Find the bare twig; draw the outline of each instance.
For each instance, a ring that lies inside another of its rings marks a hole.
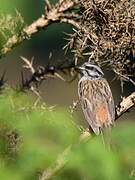
[[[74,26],[75,28],[80,29],[81,29],[81,28],[80,24],[76,21],[72,19],[66,18],[61,18],[61,22],[70,24]]]
[[[117,119],[123,114],[126,112],[135,105],[135,92],[132,93],[132,94],[125,98],[123,98],[123,99],[120,103],[116,108],[116,119]]]
[[[31,58],[31,61],[30,61],[24,57],[21,56],[21,59],[24,61],[25,65],[23,67],[30,70],[33,75],[35,72],[35,68],[34,70],[33,63],[34,57]]]
[[[127,76],[122,74],[114,69],[112,70],[123,80],[130,82],[134,85],[135,85],[135,83],[132,79]]]
[[[35,68],[34,69],[33,62],[33,58],[31,58],[31,60],[26,59],[28,58],[22,57],[21,58],[25,64],[26,65],[22,66],[28,70],[29,70],[30,74],[29,78],[24,78],[24,73],[22,72],[21,74],[22,80],[20,88],[20,90],[26,91],[24,90],[30,90],[32,91],[39,96],[39,92],[36,90],[42,82],[48,78],[57,78],[64,81],[68,81],[65,79],[59,74],[61,73],[66,73],[66,71],[68,72],[72,72],[73,64],[72,64],[68,66],[61,66],[64,64],[60,64],[62,65],[56,67],[51,65],[49,66],[50,65],[45,66],[47,67],[39,66]]]
[[[45,11],[47,11],[51,10],[52,7],[49,0],[45,0],[46,4],[45,9]]]
[[[69,154],[71,151],[71,146],[68,147],[64,150],[62,154],[60,154],[56,160],[56,161],[53,166],[50,167],[44,171],[39,179],[40,180],[46,180],[50,179],[61,169],[62,169],[68,160],[68,158],[67,158]]]

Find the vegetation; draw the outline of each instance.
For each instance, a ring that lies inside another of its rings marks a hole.
[[[6,180],[10,179],[21,180],[29,180],[38,179],[43,180],[47,179],[66,180],[79,180],[86,179],[96,180],[100,179],[111,180],[120,180],[135,179],[135,139],[134,122],[122,123],[117,123],[111,132],[104,132],[103,136],[96,136],[81,127],[77,119],[72,117],[72,113],[67,109],[47,105],[43,101],[38,88],[43,81],[53,76],[65,81],[62,74],[69,75],[73,81],[77,76],[76,66],[87,60],[95,63],[101,66],[109,67],[120,80],[120,84],[123,90],[123,82],[127,81],[133,85],[135,85],[134,79],[135,73],[134,53],[135,49],[135,5],[134,0],[112,0],[108,1],[104,0],[60,0],[55,5],[46,0],[45,11],[41,16],[30,25],[27,26],[21,15],[17,10],[15,16],[1,14],[0,23],[0,58],[6,55],[13,50],[15,46],[19,46],[24,40],[28,40],[41,30],[46,28],[53,23],[66,23],[73,26],[73,33],[67,35],[67,43],[64,48],[67,52],[69,49],[72,55],[72,61],[67,61],[62,63],[58,66],[49,64],[45,67],[41,66],[37,67],[33,67],[33,59],[29,60],[27,58],[21,57],[25,64],[24,66],[29,72],[29,76],[25,79],[22,72],[22,81],[19,87],[15,89],[6,84],[4,74],[2,76],[0,80],[0,179]],[[130,88],[128,97],[122,98],[120,103],[116,107],[116,119],[135,105],[135,92]],[[33,101],[33,95],[28,92],[31,91],[37,96]],[[74,107],[70,109],[73,111],[76,105],[74,102]]]
[[[18,180],[23,179],[38,179],[39,176],[42,179],[47,179],[46,174],[52,173],[55,167],[55,170],[60,168],[61,170],[53,174],[52,179],[107,179],[135,179],[135,161],[134,163],[135,155],[135,139],[134,124],[129,124],[119,125],[119,127],[114,128],[110,136],[105,135],[106,142],[110,141],[110,146],[106,143],[104,147],[101,137],[90,137],[80,142],[79,137],[82,133],[73,122],[75,122],[69,113],[64,110],[51,107],[48,107],[43,103],[34,104],[30,97],[21,92],[14,91],[8,88],[0,95],[0,147],[0,175],[1,179],[14,179]],[[43,171],[46,176],[44,177],[42,173]],[[49,166],[52,168],[50,172]]]

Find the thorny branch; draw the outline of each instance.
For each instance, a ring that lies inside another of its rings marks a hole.
[[[79,26],[78,25],[73,19],[74,14],[69,18],[70,17],[66,16],[66,12],[72,8],[76,5],[78,1],[76,0],[61,0],[54,6],[50,4],[49,0],[46,0],[45,12],[40,18],[35,21],[30,25],[24,28],[20,34],[13,35],[12,37],[8,39],[8,41],[4,45],[0,52],[0,57],[4,56],[5,55],[9,52],[16,46],[23,42],[23,41],[31,38],[32,36],[33,35],[38,32],[42,29],[48,28],[47,27],[47,26],[53,23],[58,22],[63,23],[61,22],[66,22],[75,26]]]
[[[74,67],[74,65],[72,64],[68,67],[62,66],[63,64],[57,67],[51,65],[50,67],[49,65],[45,67],[41,66],[39,66],[35,68],[33,65],[34,58],[33,58],[30,60],[29,60],[26,58],[21,56],[21,58],[25,64],[24,64],[23,68],[27,69],[30,73],[30,74],[29,78],[26,78],[25,79],[23,71],[21,74],[22,76],[22,81],[20,86],[20,90],[24,91],[26,90],[30,90],[34,92],[35,94],[39,96],[38,88],[41,83],[45,80],[49,78],[58,78],[64,81],[67,81],[59,74],[63,72],[65,74],[67,70],[70,74],[72,77],[74,73],[73,72],[72,67]]]

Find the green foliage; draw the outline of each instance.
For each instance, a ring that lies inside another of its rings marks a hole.
[[[72,143],[74,143],[78,140],[79,133],[77,129],[73,124],[72,119],[68,113],[63,110],[52,110],[52,108],[47,108],[44,104],[36,105],[33,104],[32,100],[22,93],[13,91],[9,89],[0,95],[0,148],[0,178],[3,177],[2,179],[8,179],[5,177],[10,177],[10,179],[32,179],[37,176],[39,171],[40,172],[54,162],[58,154],[60,153],[68,146]]]
[[[16,13],[15,16],[9,14],[5,15],[4,14],[0,14],[0,47],[1,49],[4,45],[4,43],[6,43],[10,37],[12,37],[14,35],[20,34],[22,30],[25,25],[24,20],[19,12],[16,9]]]
[[[67,164],[56,174],[51,179],[61,180],[75,179],[79,180],[86,179],[96,180],[101,179],[108,180],[135,179],[135,139],[134,125],[127,124],[115,127],[111,134],[106,133],[104,137],[106,144],[104,145],[101,137],[90,137],[87,141],[79,142],[80,131],[77,128],[68,112],[63,109],[59,109],[46,106],[44,103],[38,103],[38,105],[29,97],[23,93],[14,91],[8,88],[4,92],[0,94],[0,179],[8,180],[9,179],[21,180],[28,179],[38,179],[42,172],[51,166],[55,167],[57,157],[68,160]],[[65,158],[62,152],[71,145],[72,146]]]
[[[125,123],[125,126],[118,127],[113,130],[112,135],[111,133],[109,137],[109,134],[105,135],[106,142],[105,146],[102,141],[102,137],[96,137],[90,138],[87,142],[83,143],[82,143],[78,146],[74,150],[71,154],[70,160],[66,167],[64,169],[60,174],[59,178],[55,178],[58,179],[68,179],[73,180],[75,179],[80,180],[84,179],[97,180],[101,179],[108,180],[122,180],[135,179],[135,138],[134,123],[133,126]]]

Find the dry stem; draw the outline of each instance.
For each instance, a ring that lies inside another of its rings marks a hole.
[[[123,114],[126,112],[135,105],[135,92],[132,93],[132,94],[125,98],[123,98],[123,99],[119,105],[117,106],[116,111],[116,119],[117,119]]]
[[[53,8],[50,4],[48,0],[46,2],[45,14],[43,14],[40,18],[35,21],[30,25],[24,28],[22,32],[18,35],[18,34],[13,36],[9,39],[8,40],[1,50],[0,54],[0,58],[1,57],[5,55],[9,52],[16,46],[23,42],[24,40],[32,38],[31,37],[31,36],[38,32],[42,29],[44,29],[49,25],[52,23],[57,22],[65,22],[69,23],[73,25],[77,25],[78,26],[74,21],[67,18],[65,18],[66,12],[68,10],[69,10],[75,6],[77,2],[77,0],[59,0],[59,1]]]

